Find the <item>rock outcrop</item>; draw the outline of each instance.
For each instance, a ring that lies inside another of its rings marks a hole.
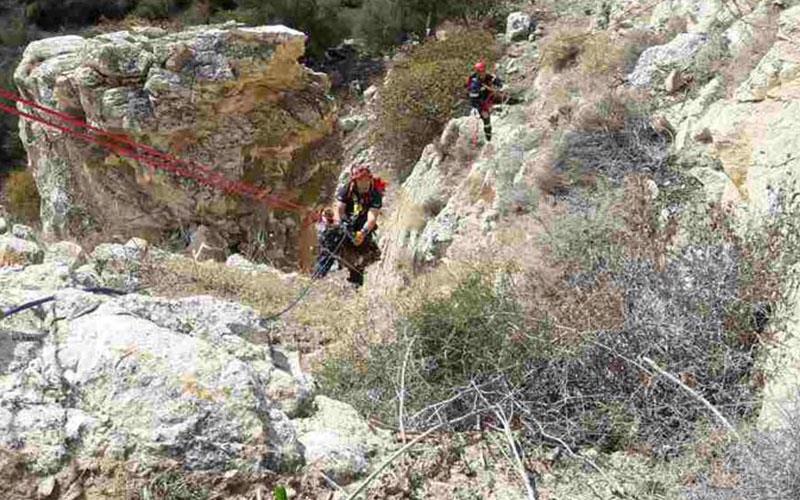
[[[708,195],[716,200],[738,204],[755,213],[766,214],[775,209],[780,198],[791,193],[796,182],[800,152],[800,140],[795,132],[800,122],[800,51],[793,41],[778,39],[745,81],[736,90],[732,98],[704,101],[700,113],[693,113],[680,123],[676,145],[683,154],[699,154],[714,158],[720,163],[717,169],[699,168],[694,172],[706,184]],[[800,7],[794,7],[783,12],[779,20],[780,33],[792,38],[800,32]]]
[[[142,295],[106,296],[83,291],[76,286],[90,273],[100,285],[131,274],[146,250],[157,253],[141,240],[98,246],[87,258],[80,247],[68,241],[46,246],[14,238],[13,242],[31,243],[46,257],[44,262],[0,266],[0,308],[4,309],[52,294],[55,300],[40,307],[17,314],[0,321],[0,447],[14,448],[29,456],[36,473],[53,474],[72,458],[132,459],[146,466],[173,458],[190,470],[293,470],[304,464],[318,465],[344,483],[362,476],[382,442],[350,406],[319,396],[314,403],[311,379],[301,371],[297,354],[252,340],[265,335],[263,322],[252,308],[208,296],[168,299]]]
[[[35,41],[28,46],[14,76],[21,96],[77,117],[108,132],[126,134],[133,139],[185,159],[205,164],[228,178],[268,188],[305,203],[315,203],[335,183],[338,151],[334,107],[327,95],[329,84],[326,75],[312,72],[297,61],[304,54],[305,34],[280,26],[249,28],[232,22],[224,25],[195,27],[175,34],[149,27],[91,37],[65,36]],[[45,234],[52,238],[82,237],[100,233],[153,237],[167,230],[205,225],[232,244],[250,241],[259,236],[271,261],[287,263],[297,258],[297,216],[272,211],[251,201],[238,199],[121,157],[34,122],[21,121],[21,134],[42,201],[41,213]]]
[[[634,70],[628,77],[629,82],[635,86],[642,87],[651,85],[656,75],[663,73],[665,77],[670,70],[681,64],[687,64],[692,58],[708,41],[708,36],[704,34],[697,34],[685,33],[677,36],[667,44],[648,48],[641,55]]]

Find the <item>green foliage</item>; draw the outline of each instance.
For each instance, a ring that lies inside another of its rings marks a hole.
[[[25,153],[19,138],[18,125],[18,121],[16,117],[6,113],[0,113],[0,175],[24,163],[25,157]],[[10,76],[13,69],[9,68],[7,71],[5,68],[0,71],[0,80],[10,80]],[[0,84],[5,89],[15,90],[13,87],[4,82]]]
[[[206,489],[190,484],[178,471],[166,471],[155,476],[151,482],[149,488],[145,488],[142,496],[145,498],[154,498],[166,500],[206,500],[210,498],[210,494]]]
[[[191,0],[140,0],[133,12],[133,15],[151,20],[166,19],[180,11],[184,10],[192,3]]]
[[[468,385],[471,380],[480,380],[502,368],[511,367],[510,371],[519,377],[524,362],[536,356],[535,350],[541,346],[538,342],[518,343],[514,335],[522,326],[522,315],[517,304],[496,291],[486,276],[476,273],[465,278],[448,297],[426,297],[396,326],[402,337],[387,345],[373,346],[365,363],[354,355],[348,354],[327,359],[318,375],[324,391],[334,397],[352,402],[361,412],[374,413],[390,421],[397,417],[395,396],[399,390],[400,372],[408,351],[405,381],[405,405],[410,415],[431,404],[448,398],[453,387]]]
[[[457,19],[462,20],[471,18],[492,19],[507,15],[507,9],[492,0],[456,0],[445,2],[438,0],[364,0],[353,28],[353,34],[366,40],[369,46],[375,49],[385,48],[399,42],[402,34],[424,35],[426,28],[435,26],[446,19]]]
[[[36,186],[32,175],[26,170],[12,172],[3,182],[3,194],[7,204],[7,209],[10,215],[15,218],[27,223],[33,223],[39,219],[39,210],[40,200]]]
[[[273,496],[274,500],[288,500],[288,495],[286,490],[284,486],[279,486],[275,488],[273,492]]]
[[[260,0],[240,0],[238,13],[243,16],[233,15],[238,19],[254,24],[282,23],[299,30],[309,35],[308,52],[314,55],[320,55],[326,48],[336,45],[349,36],[352,28],[347,23],[349,7],[342,6],[340,0],[275,0],[268,2]]]
[[[619,261],[622,248],[613,240],[613,235],[623,227],[623,221],[614,214],[615,205],[620,202],[620,194],[602,185],[590,193],[594,203],[590,210],[567,213],[551,228],[545,237],[550,250],[557,261],[577,264],[583,269],[592,269]]]
[[[23,17],[15,17],[4,22],[0,31],[0,45],[8,47],[17,47],[27,43],[28,37],[28,28]]]
[[[396,65],[390,79],[381,91],[378,109],[378,120],[374,139],[384,152],[396,159],[397,165],[404,165],[403,170],[410,168],[422,149],[434,139],[453,115],[453,111],[464,101],[465,84],[475,62],[482,59],[491,65],[497,58],[496,47],[491,33],[483,31],[463,31],[450,34],[446,40],[424,43],[413,50],[408,59]]]

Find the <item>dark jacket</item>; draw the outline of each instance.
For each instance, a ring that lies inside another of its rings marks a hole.
[[[355,231],[359,230],[366,224],[368,216],[369,209],[382,209],[382,195],[378,190],[373,188],[363,194],[359,193],[354,184],[347,184],[340,187],[337,191],[336,199],[346,205],[345,214],[346,218],[351,221],[351,229]]]
[[[484,103],[490,99],[494,94],[493,90],[500,89],[503,85],[501,80],[494,75],[487,73],[482,77],[476,72],[469,77],[467,85],[469,99],[472,107],[480,109]]]

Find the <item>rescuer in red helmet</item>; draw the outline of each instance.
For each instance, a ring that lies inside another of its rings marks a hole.
[[[502,82],[497,76],[487,72],[486,62],[480,61],[474,65],[474,72],[468,79],[467,83],[468,95],[472,109],[472,112],[480,116],[483,121],[486,140],[491,141],[492,133],[491,118],[491,114],[495,96],[502,86]]]
[[[336,195],[336,204],[333,215],[333,230],[322,237],[321,252],[317,267],[317,277],[323,277],[331,267],[333,259],[338,260],[341,267],[347,268],[349,272],[348,280],[357,287],[363,286],[365,268],[370,264],[379,260],[381,254],[374,237],[374,233],[377,228],[377,219],[381,211],[386,182],[374,175],[368,166],[358,166],[351,169],[349,181],[338,189]]]

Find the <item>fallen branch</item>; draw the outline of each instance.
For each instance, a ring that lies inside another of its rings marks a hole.
[[[403,455],[416,444],[421,441],[429,435],[446,425],[451,425],[488,411],[494,408],[484,408],[469,413],[455,419],[448,421],[442,422],[421,434],[393,454],[387,459],[371,474],[364,481],[355,491],[346,498],[346,500],[355,500],[359,494],[365,491],[366,487],[375,479],[393,462],[398,458]]]
[[[729,431],[733,435],[740,441],[741,437],[736,430],[718,409],[713,406],[708,400],[688,386],[672,374],[664,370],[648,357],[642,357],[641,359],[646,363],[652,367],[655,371],[664,376],[687,392],[695,399],[703,404]]]

